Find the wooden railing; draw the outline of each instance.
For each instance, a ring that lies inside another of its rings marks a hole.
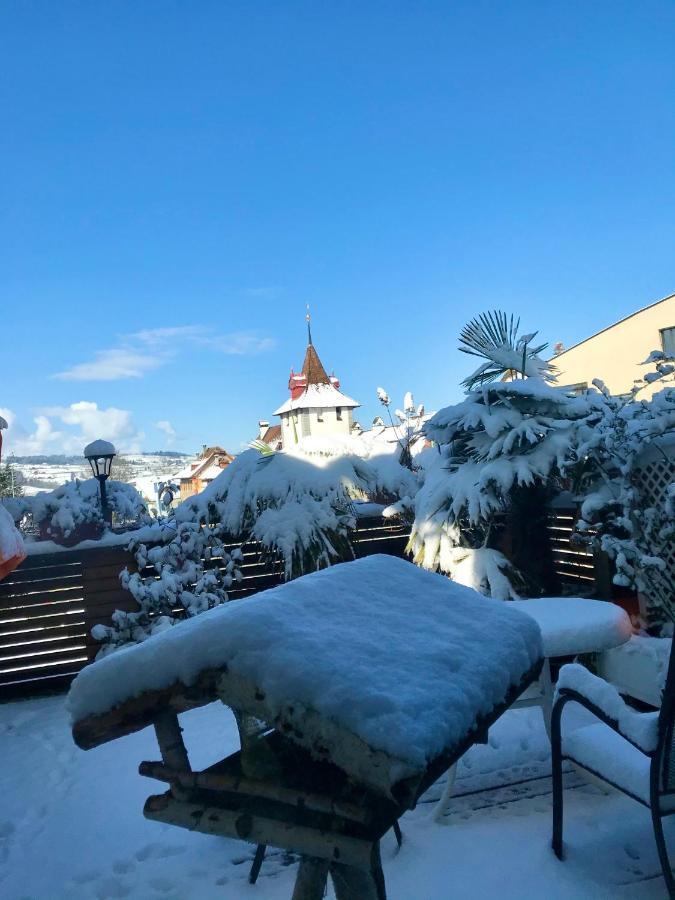
[[[12,573],[0,582],[0,700],[66,688],[77,673],[95,658],[100,646],[90,635],[95,624],[109,624],[114,610],[132,611],[138,608],[133,596],[120,585],[119,574],[127,565],[132,571],[136,568],[133,556],[122,547],[105,547],[32,554]],[[351,537],[356,557],[379,553],[402,556],[408,539],[409,528],[379,519],[362,520]],[[263,564],[257,545],[246,544],[241,548],[244,556],[241,568],[244,578],[230,590],[229,597],[236,600],[282,583],[282,564]]]

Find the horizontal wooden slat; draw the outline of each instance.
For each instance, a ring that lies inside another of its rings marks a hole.
[[[14,632],[8,632],[0,633],[0,653],[9,652],[10,648],[20,648],[28,646],[56,646],[71,640],[83,638],[86,634],[86,625],[84,621],[78,624],[58,629],[21,630]]]
[[[83,569],[81,563],[58,566],[50,566],[31,569],[24,569],[20,568],[16,569],[2,580],[0,584],[1,589],[23,585],[27,583],[32,584],[48,579],[65,579],[81,577]]]
[[[43,659],[37,658],[33,661],[20,665],[0,664],[0,683],[6,681],[16,681],[20,675],[29,677],[50,674],[60,674],[66,671],[76,671],[90,660],[84,649],[57,659]]]

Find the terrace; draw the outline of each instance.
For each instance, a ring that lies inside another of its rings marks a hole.
[[[214,900],[260,897],[266,900],[285,900],[291,895],[297,860],[292,854],[269,850],[254,888],[247,881],[255,847],[233,840],[193,833],[144,819],[140,812],[152,784],[137,774],[137,761],[157,754],[154,736],[148,729],[84,754],[73,745],[64,698],[56,696],[0,705],[0,735],[5,773],[0,831],[0,889],[5,897],[122,898],[126,896]],[[648,810],[621,794],[603,791],[569,766],[565,767],[567,860],[559,863],[550,847],[551,821],[550,747],[539,709],[507,711],[490,731],[489,744],[472,748],[460,764],[453,801],[442,825],[432,822],[431,811],[442,790],[442,782],[429,789],[416,809],[402,817],[403,844],[400,851],[391,832],[383,840],[382,855],[390,900],[486,897],[521,898],[526,895],[561,898],[602,897],[659,898],[666,896]],[[184,714],[182,721],[195,766],[202,768],[215,760],[213,749],[236,751],[239,741],[235,720],[217,703]],[[674,822],[666,820],[667,838],[675,841]],[[587,715],[576,711],[574,725],[583,723]]]

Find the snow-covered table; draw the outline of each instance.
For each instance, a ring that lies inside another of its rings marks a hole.
[[[540,673],[543,659],[541,637],[537,623],[510,605],[492,600],[394,557],[373,556],[315,573],[241,601],[226,604],[86,667],[73,683],[69,699],[75,742],[86,749],[154,724],[163,762],[141,764],[143,773],[171,783],[170,792],[147,800],[145,816],[190,828],[299,851],[306,860],[298,873],[298,884],[311,884],[307,897],[321,896],[329,869],[365,899],[383,895],[378,840],[438,777],[476,741],[485,740],[489,726]],[[192,772],[175,714],[219,699],[233,708],[240,724],[242,750],[203,772]]]
[[[545,660],[539,679],[525,690],[513,704],[511,708],[541,706],[547,732],[550,736],[553,695],[550,666],[550,659],[605,651],[620,646],[629,640],[633,631],[629,617],[622,608],[608,601],[569,597],[524,599],[507,602],[509,606],[527,614],[537,623],[541,631]],[[455,772],[454,767],[449,773],[443,793],[433,812],[433,817],[438,821],[446,814],[451,799]]]

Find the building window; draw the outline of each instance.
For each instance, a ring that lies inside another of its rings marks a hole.
[[[670,358],[675,358],[675,326],[665,328],[660,330],[662,348],[666,356]]]
[[[317,421],[319,422],[323,422],[323,409],[319,408],[318,410],[317,408]]]
[[[336,410],[336,417],[337,421],[341,421],[342,419],[342,411],[341,407],[337,407]]]

